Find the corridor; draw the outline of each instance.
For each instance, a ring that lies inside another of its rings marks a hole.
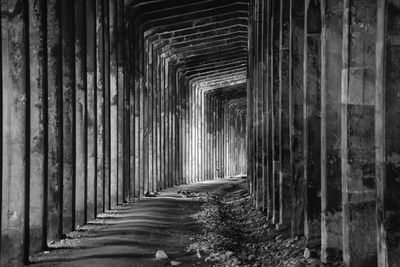
[[[329,266],[337,254],[345,267],[400,267],[400,60],[400,0],[0,0],[1,22],[0,120],[1,154],[0,266],[79,264],[114,264],[119,260],[147,264],[160,244],[187,265],[197,264],[198,260],[180,254],[189,237],[199,226],[188,217],[202,205],[178,199],[172,188],[217,183],[236,177],[245,177],[251,207],[265,216],[267,228],[301,243],[300,254]],[[68,237],[75,233],[82,247],[64,255],[62,250],[51,251],[53,245],[71,241]],[[93,227],[92,236],[80,238],[78,230]],[[170,191],[171,197],[148,197],[166,193]],[[40,261],[40,254],[49,252],[45,261]]]
[[[188,247],[199,232],[199,227],[191,216],[199,210],[203,198],[210,194],[222,195],[237,190],[237,185],[242,180],[238,179],[224,179],[174,187],[161,192],[155,197],[145,198],[122,206],[113,211],[101,216],[95,221],[89,222],[88,227],[84,227],[78,231],[73,233],[64,241],[53,244],[47,252],[36,255],[31,259],[33,267],[58,266],[90,266],[103,267],[116,266],[120,267],[129,266],[170,266],[172,261],[182,266],[213,266],[204,262],[205,254],[202,259],[197,257],[196,253],[187,252]],[[167,253],[168,259],[156,260],[156,253],[159,249]],[[191,193],[192,197],[179,193],[182,191]]]

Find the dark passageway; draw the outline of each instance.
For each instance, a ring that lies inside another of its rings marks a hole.
[[[400,266],[400,142],[399,73],[400,59],[400,0],[1,0],[1,73],[0,77],[1,131],[1,223],[0,266],[23,266],[68,239],[70,234],[99,220],[113,226],[95,226],[94,235],[114,231],[110,250],[103,255],[104,263],[115,265],[120,255],[140,265],[149,259],[152,233],[130,233],[140,230],[126,216],[140,220],[140,213],[152,212],[153,222],[142,221],[147,231],[164,232],[158,223],[176,221],[171,228],[173,238],[182,240],[173,254],[183,251],[190,235],[199,231],[189,217],[201,204],[197,202],[187,206],[179,200],[148,197],[177,186],[200,186],[204,182],[221,186],[234,177],[245,177],[250,201],[267,222],[266,227],[284,237],[299,240],[304,258],[329,266],[338,256],[345,266]],[[87,247],[79,251],[79,244],[73,254],[85,258]],[[122,215],[114,220],[101,218],[114,213]],[[183,261],[189,265],[198,263],[197,259]],[[175,225],[186,225],[190,228],[175,229]],[[148,237],[144,243],[139,243],[144,234]],[[128,252],[131,247],[143,252]],[[57,264],[51,261],[39,264]]]

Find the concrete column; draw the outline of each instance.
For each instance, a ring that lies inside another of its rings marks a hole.
[[[153,58],[152,53],[153,53],[151,44],[147,38],[145,43],[147,53],[146,54],[147,60],[146,58],[145,65],[146,63],[145,69],[146,75],[145,73],[145,78],[149,97],[148,102],[148,116],[149,120],[148,125],[148,133],[149,137],[148,146],[148,156],[149,154],[148,164],[146,167],[149,173],[148,176],[148,183],[147,181],[148,186],[147,191],[151,193],[153,186],[154,168],[153,164],[154,156],[153,144],[154,136],[154,130],[153,126],[154,118],[154,108],[153,104],[154,99],[153,78]]]
[[[321,12],[320,1],[315,1],[305,0],[305,7],[304,44],[304,63],[303,92],[303,112],[304,116],[303,129],[304,175],[305,186],[304,211],[304,234],[307,242],[306,246],[315,246],[315,242],[319,243],[321,230],[320,231],[321,201],[320,197],[321,181],[321,141],[321,120],[320,116],[321,110],[321,89],[320,85],[321,59]],[[310,243],[311,239],[314,239],[312,243]]]
[[[160,107],[161,114],[160,121],[160,162],[160,186],[163,190],[165,187],[165,177],[164,173],[165,169],[165,123],[166,113],[165,92],[165,73],[163,56],[160,56],[159,62],[160,66],[160,102],[161,100]]]
[[[29,253],[33,254],[38,252],[46,247],[46,231],[45,227],[46,223],[44,217],[46,211],[45,192],[46,194],[45,173],[46,169],[45,164],[47,155],[45,150],[46,142],[46,128],[45,117],[47,113],[46,109],[46,86],[47,82],[45,74],[46,70],[46,65],[44,31],[46,25],[44,23],[45,8],[46,8],[44,1],[29,1],[29,57],[30,79],[29,88],[30,94],[29,109],[30,119],[29,117],[30,133],[29,140],[30,144],[29,167],[29,205]]]
[[[104,212],[105,189],[104,164],[104,138],[105,130],[104,126],[105,120],[105,104],[104,100],[105,84],[105,71],[104,67],[105,63],[104,50],[105,45],[104,42],[104,0],[95,0],[96,40],[95,38],[96,48],[96,99],[95,103],[96,111],[96,144],[96,189],[95,193],[96,203],[96,213],[99,214]]]
[[[279,155],[279,83],[279,29],[280,4],[277,0],[273,0],[271,6],[271,37],[270,42],[271,64],[270,73],[271,82],[270,86],[271,124],[271,149],[272,171],[271,175],[272,181],[272,223],[276,225],[279,221],[279,172],[280,168]]]
[[[110,133],[111,129],[110,124],[111,104],[110,93],[110,43],[109,20],[109,4],[110,0],[104,0],[103,22],[104,26],[103,30],[104,38],[104,103],[104,166],[104,210],[110,210],[110,203],[111,185],[110,181],[111,161],[111,137]]]
[[[252,140],[253,132],[253,85],[254,80],[253,76],[254,48],[254,0],[249,1],[249,23],[248,27],[249,37],[248,48],[249,52],[248,59],[247,85],[247,112],[248,116],[247,125],[248,151],[247,149],[249,169],[248,176],[248,187],[250,195],[253,196],[254,192],[254,179],[252,170],[251,165],[252,167],[253,157],[254,157]],[[229,160],[227,166],[228,176],[229,174]],[[227,129],[227,136],[228,138],[229,129]],[[229,147],[227,147],[227,152],[229,151]],[[225,114],[226,118],[227,116],[226,112]]]
[[[395,237],[399,235],[398,221],[399,219],[399,183],[397,178],[399,171],[399,148],[398,135],[400,128],[398,120],[400,110],[398,97],[399,80],[398,76],[399,60],[398,38],[399,34],[398,28],[400,23],[399,8],[400,10],[399,1],[395,0],[383,1],[377,1],[377,28],[376,51],[376,64],[375,97],[376,101],[375,114],[375,142],[376,150],[375,157],[376,161],[377,203],[376,207],[377,217],[377,240],[378,266],[396,266],[400,264],[399,245],[399,241]]]
[[[26,77],[27,51],[26,43],[28,30],[26,27],[26,6],[17,1],[1,1],[1,22],[2,50],[1,54],[2,64],[2,143],[1,147],[2,151],[2,181],[1,185],[2,191],[1,226],[1,246],[0,265],[5,266],[18,266],[22,265],[27,256],[24,246],[26,215],[28,208],[26,198],[28,191],[26,180],[27,176],[27,166],[25,161],[27,148],[26,140],[27,106],[28,105]]]
[[[87,126],[87,201],[87,220],[90,220],[96,217],[95,203],[96,199],[96,182],[97,178],[96,167],[97,158],[96,153],[97,132],[96,127],[96,96],[95,92],[96,88],[96,46],[95,39],[96,41],[95,20],[95,4],[94,0],[86,0],[86,65],[87,75],[86,73],[87,83],[86,110]]]
[[[290,10],[291,14],[290,20],[291,42],[290,40],[291,47],[289,50],[289,81],[290,103],[291,111],[289,115],[291,123],[290,133],[291,147],[292,188],[292,199],[291,230],[292,236],[302,233],[302,223],[301,219],[304,206],[303,199],[304,189],[303,176],[304,172],[303,161],[303,90],[303,79],[304,39],[304,1],[292,1]]]
[[[48,71],[47,76],[48,122],[48,129],[47,134],[48,150],[47,183],[48,187],[47,196],[47,206],[48,210],[47,215],[48,224],[47,227],[47,241],[49,242],[60,239],[62,232],[62,209],[63,205],[62,200],[63,179],[62,174],[63,166],[62,162],[63,158],[62,147],[62,77],[61,30],[61,3],[57,0],[52,0],[47,2],[47,67]]]
[[[271,72],[270,71],[271,67],[270,56],[270,34],[271,30],[270,26],[271,6],[271,1],[267,0],[263,11],[264,15],[263,40],[262,44],[264,48],[263,53],[263,63],[264,67],[263,84],[263,89],[264,115],[263,115],[265,123],[264,130],[264,141],[263,145],[264,149],[264,164],[265,166],[263,176],[264,192],[263,190],[264,202],[264,212],[269,219],[271,216],[272,205],[271,198],[271,173],[272,169],[271,158],[271,140],[270,127],[271,123],[270,116],[270,95],[269,93],[271,80],[270,77]]]
[[[343,258],[346,266],[363,266],[376,263],[376,221],[374,216],[376,201],[376,192],[374,152],[374,130],[375,64],[376,16],[377,5],[375,1],[344,0],[343,47],[342,53],[343,57],[341,99],[341,149],[343,222]]]
[[[117,0],[109,0],[109,25],[110,71],[110,207],[111,209],[115,208],[118,203],[118,183],[119,185],[118,174],[119,170],[118,166],[119,160],[123,160],[119,153],[119,148],[118,135],[121,128],[119,125],[119,96],[122,92],[122,88],[118,88],[118,16],[118,4]]]
[[[336,145],[340,143],[340,101],[341,67],[342,66],[341,57],[342,49],[341,51],[343,24],[343,0],[323,0],[321,3],[322,30],[321,35],[321,260],[326,263],[329,257],[331,248],[341,250],[342,244],[341,238],[342,234],[341,219],[341,184],[340,161],[340,148]]]
[[[85,25],[86,21],[85,6],[86,8],[85,1],[81,0],[75,0],[74,4],[75,14],[74,18],[75,36],[75,89],[75,154],[75,203],[75,226],[80,226],[86,223],[87,213],[86,207],[87,195],[87,148],[86,144],[87,140],[86,117],[86,93],[87,89],[86,68],[86,29]]]
[[[75,140],[74,136],[75,130],[75,107],[74,103],[75,97],[75,31],[74,23],[70,23],[74,20],[74,3],[68,3],[65,1],[61,1],[62,49],[62,108],[62,125],[63,129],[62,134],[62,155],[63,161],[62,165],[63,185],[62,191],[63,217],[62,230],[63,234],[71,232],[74,228],[75,222],[75,163]]]
[[[125,112],[125,99],[129,92],[125,89],[124,82],[125,49],[124,42],[125,42],[124,21],[124,3],[121,1],[117,1],[116,6],[117,13],[115,25],[117,34],[117,53],[116,57],[117,61],[117,83],[116,81],[118,100],[118,184],[117,188],[118,204],[123,203],[126,199],[124,193],[124,184],[126,171],[127,167],[125,163],[127,156],[127,150],[125,144],[125,140],[129,138],[125,136],[125,118],[127,115]],[[135,122],[137,121],[136,113],[136,109],[133,110]],[[136,82],[131,94],[134,94],[136,86]],[[135,127],[134,134],[136,130],[137,127]],[[135,142],[135,144],[135,150],[137,147]],[[135,176],[137,181],[137,175],[135,175]],[[137,137],[136,133],[134,136]]]
[[[291,206],[290,195],[291,180],[290,165],[290,155],[289,132],[289,34],[290,0],[285,0],[280,2],[279,39],[279,119],[279,160],[280,164],[279,177],[279,224],[288,226],[290,223],[290,210]]]

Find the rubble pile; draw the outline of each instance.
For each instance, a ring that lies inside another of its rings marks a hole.
[[[261,212],[257,210],[253,207],[251,199],[245,194],[241,194],[242,198],[238,198],[233,195],[216,195],[210,196],[201,209],[202,210],[193,216],[202,225],[202,233],[194,239],[194,243],[189,246],[188,250],[202,255],[206,262],[214,264],[216,266],[286,266],[294,267],[313,266],[329,266],[338,267],[343,266],[340,252],[330,257],[328,263],[324,265],[320,262],[319,247],[313,247],[305,248],[305,241],[303,237],[290,238],[290,227],[277,227],[271,224],[267,217]]]

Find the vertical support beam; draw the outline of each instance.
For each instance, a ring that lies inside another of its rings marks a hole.
[[[104,40],[104,0],[95,0],[96,24],[96,36],[95,40],[96,44],[96,115],[96,149],[96,189],[95,193],[96,203],[96,213],[99,214],[104,212],[105,189],[104,162],[104,138],[105,130],[104,126],[105,120],[105,108],[104,95],[105,89],[104,84],[105,78],[104,65],[105,67],[104,49],[105,45]]]
[[[399,251],[400,243],[397,237],[400,231],[398,222],[400,217],[399,209],[400,203],[400,184],[398,180],[398,176],[400,172],[399,163],[400,146],[398,136],[399,136],[400,126],[398,119],[400,110],[399,107],[399,79],[398,70],[400,65],[399,54],[399,45],[398,38],[400,34],[399,30],[400,20],[400,8],[398,0],[381,0],[377,2],[377,29],[376,52],[376,85],[375,130],[375,141],[376,151],[375,155],[376,163],[377,199],[376,209],[377,215],[377,242],[378,266],[397,266],[400,262],[400,256]]]
[[[111,150],[110,135],[111,131],[110,118],[111,107],[110,90],[110,47],[109,16],[109,8],[110,0],[104,0],[103,21],[103,33],[104,37],[103,41],[104,43],[103,47],[104,59],[104,115],[104,156],[104,210],[109,210],[110,208],[111,182],[110,184],[111,164]]]
[[[116,6],[116,13],[117,13],[115,25],[116,29],[117,47],[116,57],[117,63],[116,62],[117,73],[116,82],[118,98],[118,145],[118,174],[117,181],[118,179],[117,190],[117,203],[120,204],[124,202],[124,189],[125,169],[126,147],[124,142],[125,138],[125,102],[125,98],[127,94],[126,90],[124,86],[124,39],[124,3],[121,1],[117,1]],[[137,121],[136,110],[133,110],[135,122]],[[137,87],[135,82],[132,92],[133,95]],[[134,140],[138,140],[137,139],[136,131],[134,136],[135,136]],[[135,172],[135,182],[138,178]],[[139,154],[135,151],[135,156]],[[135,171],[137,170],[136,165],[135,163]]]
[[[118,203],[118,186],[119,180],[118,178],[119,170],[118,166],[119,162],[122,158],[119,153],[120,146],[119,145],[118,135],[121,128],[119,122],[119,97],[122,92],[121,88],[118,88],[118,23],[117,25],[118,17],[118,4],[117,0],[109,0],[109,27],[110,61],[110,133],[110,207],[111,209],[115,208]]]
[[[49,0],[47,4],[47,62],[48,76],[47,85],[48,93],[47,97],[48,101],[48,130],[47,134],[48,140],[48,174],[47,172],[48,184],[47,201],[48,211],[47,215],[48,220],[47,237],[48,242],[60,239],[62,232],[62,209],[63,205],[62,192],[63,185],[62,176],[62,170],[63,166],[62,161],[63,156],[62,149],[62,77],[61,32],[61,14],[60,12],[61,4],[59,0]]]
[[[345,0],[344,4],[342,80],[341,101],[341,152],[342,160],[341,165],[342,171],[343,239],[343,258],[346,266],[365,266],[369,264],[376,264],[376,219],[370,214],[375,214],[376,194],[374,147],[375,77],[375,67],[376,13],[377,6],[375,1]]]
[[[327,264],[331,249],[341,250],[342,246],[341,196],[340,150],[338,146],[340,142],[340,86],[341,82],[342,52],[341,47],[343,35],[343,0],[321,0],[321,22],[322,26],[321,37],[321,261]]]
[[[377,254],[378,266],[395,266],[389,265],[387,237],[385,206],[385,198],[390,199],[386,195],[386,157],[386,125],[388,125],[388,132],[392,133],[390,129],[396,125],[396,121],[392,121],[391,112],[396,109],[397,103],[393,106],[391,98],[385,99],[385,95],[393,94],[393,87],[390,93],[385,92],[385,56],[386,41],[385,37],[386,33],[386,0],[382,0],[377,2],[377,27],[376,50],[376,70],[375,87],[376,87],[375,100],[375,168],[377,195],[376,207],[377,239]],[[392,65],[388,64],[387,70],[389,73],[388,78],[389,86],[391,86],[394,80],[391,75],[393,70]],[[397,146],[390,135],[388,150],[393,153],[390,146]],[[393,29],[390,22],[389,27],[389,34]],[[389,116],[388,121],[385,120],[386,111]],[[386,99],[389,109],[386,110]],[[389,174],[391,169],[395,169],[388,166]],[[385,124],[391,122],[395,124]],[[392,156],[390,152],[389,158]],[[389,62],[394,62],[388,59]],[[394,99],[397,98],[393,95]]]
[[[46,6],[44,1],[29,1],[29,70],[30,82],[29,86],[30,92],[30,104],[29,111],[30,133],[29,140],[30,144],[29,167],[29,205],[29,251],[31,255],[42,250],[46,247],[46,229],[45,214],[47,210],[45,199],[46,185],[45,181],[46,163],[46,124],[45,120],[46,116],[46,86],[47,82],[46,77],[46,53],[45,48],[46,42],[45,19],[45,10]]]
[[[291,179],[290,166],[290,155],[289,132],[289,51],[289,32],[290,0],[282,0],[280,3],[280,31],[279,42],[280,46],[279,49],[279,130],[280,128],[279,137],[279,160],[280,164],[279,183],[279,224],[289,226],[290,222],[290,211],[291,207],[290,194]]]
[[[291,154],[292,194],[292,199],[291,232],[292,236],[296,235],[301,233],[303,225],[301,219],[304,206],[303,200],[304,198],[303,194],[305,189],[303,179],[304,170],[303,153],[303,80],[304,70],[303,72],[304,49],[304,1],[296,1],[292,0],[291,4],[290,27],[291,44],[289,60],[289,78],[290,84],[289,84],[291,100],[290,125]]]
[[[87,212],[86,208],[87,194],[87,137],[86,102],[87,80],[86,75],[87,71],[86,58],[86,29],[85,25],[86,21],[86,6],[84,0],[74,0],[75,16],[74,15],[75,38],[75,110],[75,150],[76,154],[75,159],[75,190],[76,194],[75,201],[75,226],[80,226],[87,222]]]
[[[1,8],[2,64],[2,169],[2,181],[1,185],[2,193],[1,226],[1,250],[0,265],[5,266],[16,266],[23,265],[26,254],[24,240],[26,232],[26,206],[27,186],[26,182],[27,172],[26,158],[27,144],[26,132],[27,118],[27,87],[26,80],[27,62],[26,31],[28,31],[26,23],[25,3],[21,6],[20,1],[1,1]]]
[[[321,121],[320,117],[321,103],[320,72],[320,68],[321,54],[320,50],[321,44],[321,14],[320,1],[314,1],[306,0],[305,9],[304,42],[304,54],[303,101],[303,112],[304,116],[303,129],[304,176],[305,185],[304,214],[304,233],[306,240],[306,247],[311,239],[314,239],[313,246],[320,237],[321,199],[320,201],[321,178],[320,166],[321,154]]]
[[[97,135],[96,124],[96,70],[96,49],[95,10],[95,0],[86,0],[86,50],[87,90],[86,103],[87,135],[87,205],[87,220],[90,220],[96,217],[96,211],[95,207],[96,197],[96,179],[97,181],[96,166],[97,159],[96,152]]]
[[[75,137],[74,139],[75,125],[74,119],[75,108],[74,104],[75,96],[75,30],[74,24],[70,22],[74,20],[74,3],[72,2],[61,1],[61,6],[62,58],[62,124],[63,129],[62,136],[63,143],[62,152],[63,162],[62,166],[63,184],[62,194],[63,212],[63,234],[70,232],[74,229],[75,205]]]

